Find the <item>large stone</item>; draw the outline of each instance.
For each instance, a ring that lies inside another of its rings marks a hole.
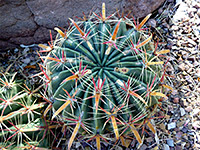
[[[106,14],[109,15],[117,11],[115,9],[121,10],[120,13],[124,11],[126,15],[131,10],[133,15],[138,18],[143,17],[150,13],[154,10],[158,8],[165,0],[118,0],[115,1],[111,0],[16,0],[0,0],[0,50],[4,50],[15,47],[20,44],[28,45],[35,43],[41,43],[45,42],[49,40],[49,31],[47,30],[52,30],[56,26],[67,27],[67,22],[69,17],[76,19],[74,15],[82,17],[83,16],[82,12],[88,15],[92,11],[97,13],[101,12],[101,8],[102,2],[106,2]]]

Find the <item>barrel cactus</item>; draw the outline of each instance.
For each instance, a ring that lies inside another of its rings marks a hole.
[[[39,102],[39,98],[42,97],[37,92],[42,86],[33,90],[26,81],[16,78],[16,73],[0,73],[0,149],[25,149],[31,146],[47,147],[51,144],[49,139],[47,136],[43,137],[44,134],[47,135],[45,126],[45,121],[43,115],[40,113],[46,104],[46,102]]]
[[[102,13],[100,16],[94,13],[87,19],[77,22],[70,18],[71,24],[70,29],[64,32],[59,28],[55,28],[58,33],[56,39],[50,43],[50,46],[38,45],[44,48],[41,52],[49,52],[46,56],[41,57],[44,62],[40,67],[44,75],[45,89],[51,97],[51,103],[49,109],[53,108],[52,119],[61,121],[73,128],[68,144],[68,150],[71,147],[78,133],[84,136],[89,142],[96,138],[97,149],[101,148],[100,140],[108,141],[112,139],[121,140],[122,144],[126,146],[124,142],[123,136],[129,134],[134,135],[138,142],[142,145],[141,128],[146,125],[152,132],[156,132],[155,128],[152,124],[150,119],[154,114],[161,100],[167,98],[163,93],[163,88],[171,88],[164,83],[165,74],[164,63],[158,58],[170,50],[163,50],[157,51],[152,42],[152,34],[143,26],[150,16],[149,14],[140,24],[136,24],[135,20],[124,17],[120,18],[116,17],[115,14],[106,17],[104,2],[102,8]]]

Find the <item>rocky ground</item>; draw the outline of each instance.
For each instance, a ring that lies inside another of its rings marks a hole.
[[[178,150],[181,149],[200,149],[200,130],[199,132],[200,124],[200,117],[199,119],[200,111],[200,55],[200,1],[196,0],[184,0],[186,1],[177,0],[173,6],[167,5],[169,6],[168,13],[169,13],[165,20],[161,21],[164,28],[160,30],[167,30],[167,34],[164,34],[167,42],[166,48],[170,49],[169,57],[170,59],[167,65],[167,72],[170,76],[169,80],[174,90],[170,95],[168,100],[166,103],[166,108],[168,111],[165,119],[157,126],[158,136],[163,150],[174,149]]]
[[[143,144],[140,148],[141,150],[150,149],[159,150],[157,149],[172,150],[178,150],[185,149],[187,150],[200,149],[200,75],[200,0],[167,0],[159,10],[154,13],[147,24],[151,29],[154,34],[154,40],[159,40],[160,48],[166,49],[170,49],[170,53],[168,55],[169,61],[167,64],[166,71],[168,83],[174,89],[172,92],[166,91],[169,97],[165,102],[163,102],[162,108],[165,111],[159,111],[155,116],[162,116],[165,118],[155,119],[155,122],[157,133],[156,135],[145,135]],[[38,72],[38,68],[37,64],[40,60],[37,54],[38,49],[37,45],[31,45],[29,46],[21,45],[21,49],[17,49],[0,54],[0,72],[11,71],[18,71],[21,77],[31,80],[33,84],[39,81],[30,77]],[[135,140],[131,140],[130,145],[131,149],[136,149],[137,145]],[[115,149],[123,149],[119,143]]]

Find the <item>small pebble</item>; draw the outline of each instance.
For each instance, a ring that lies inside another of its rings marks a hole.
[[[22,60],[21,61],[26,64],[30,63],[30,58],[27,58]]]
[[[178,132],[176,135],[176,137],[178,140],[181,139],[183,133],[182,132]]]
[[[178,91],[177,90],[173,90],[171,94],[173,95],[177,95],[178,93]]]
[[[188,106],[188,101],[187,103],[186,99],[181,99],[181,102],[183,106]]]
[[[196,69],[196,74],[199,78],[200,76],[200,68]]]
[[[153,141],[153,138],[152,137],[148,137],[147,139],[146,137],[146,141],[149,143]]]
[[[147,145],[145,144],[143,144],[140,148],[140,150],[146,150],[147,149]]]
[[[76,142],[75,145],[76,149],[77,148],[81,146],[80,142]]]
[[[190,42],[194,47],[196,44],[196,42],[192,41],[194,40],[188,39],[189,44]]]
[[[196,130],[200,128],[200,121],[195,121],[192,125],[194,128]]]
[[[136,143],[136,140],[134,138],[131,143],[131,146],[134,147]]]
[[[179,128],[183,126],[185,122],[183,121],[178,121],[177,124],[178,129]]]
[[[176,145],[175,148],[175,150],[182,150],[182,147],[178,145]]]
[[[188,140],[188,137],[186,133],[183,134],[183,139]]]
[[[172,30],[176,31],[180,28],[176,25],[173,25],[170,30]]]
[[[183,63],[182,63],[178,66],[180,70],[184,71],[186,68],[185,69],[186,65]]]
[[[172,122],[168,124],[168,130],[173,129],[176,127],[176,123],[174,122]]]
[[[152,149],[153,150],[159,150],[159,147],[157,146]]]
[[[170,149],[169,145],[165,144],[163,144],[163,150],[170,150]]]
[[[186,142],[182,142],[181,145],[182,149],[184,149],[186,144]]]
[[[16,53],[20,50],[16,48],[14,50],[15,54]]]
[[[173,139],[169,139],[168,141],[167,139],[167,144],[172,147],[174,147],[174,143]]]
[[[181,131],[184,133],[185,133],[189,130],[188,129],[187,127],[183,127]]]
[[[185,109],[181,107],[180,109],[181,115],[182,116],[184,116],[186,114]]]
[[[164,124],[162,122],[159,126],[161,130],[163,130],[165,133],[166,129],[166,128]]]
[[[200,18],[200,9],[198,9],[197,14]]]
[[[193,116],[195,116],[199,114],[200,110],[200,109],[197,108],[193,110]]]
[[[148,19],[150,20],[146,23],[155,28],[156,28],[157,23],[155,19]]]
[[[179,103],[179,97],[175,97],[173,100],[174,103]]]
[[[194,109],[190,106],[189,106],[184,109],[188,112],[190,112]]]

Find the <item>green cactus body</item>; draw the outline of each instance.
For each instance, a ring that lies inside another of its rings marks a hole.
[[[54,43],[53,48],[46,58],[46,72],[51,80],[48,84],[48,92],[53,94],[54,102],[53,101],[54,115],[52,119],[56,118],[66,122],[66,124],[72,124],[76,125],[68,146],[70,147],[74,137],[78,132],[89,137],[92,135],[101,135],[110,132],[115,134],[117,140],[121,134],[129,133],[134,130],[130,128],[125,131],[123,130],[129,125],[135,126],[141,124],[153,114],[151,109],[158,104],[158,99],[165,96],[162,92],[159,85],[162,72],[162,66],[163,62],[159,61],[158,57],[153,54],[154,48],[151,43],[151,35],[148,35],[147,31],[140,30],[141,26],[137,28],[129,19],[111,20],[101,19],[95,22],[93,18],[76,24],[71,18],[72,23],[72,27],[67,33],[66,38],[60,30]]]
[[[11,149],[22,149],[27,143],[32,142],[36,139],[36,145],[40,146],[49,147],[50,143],[47,139],[41,140],[43,136],[45,128],[41,128],[44,121],[42,117],[40,120],[41,114],[40,112],[45,105],[45,102],[38,103],[38,98],[37,94],[28,91],[29,87],[22,85],[25,84],[24,80],[15,79],[15,74],[6,74],[1,73],[0,80],[0,137],[0,148]]]

